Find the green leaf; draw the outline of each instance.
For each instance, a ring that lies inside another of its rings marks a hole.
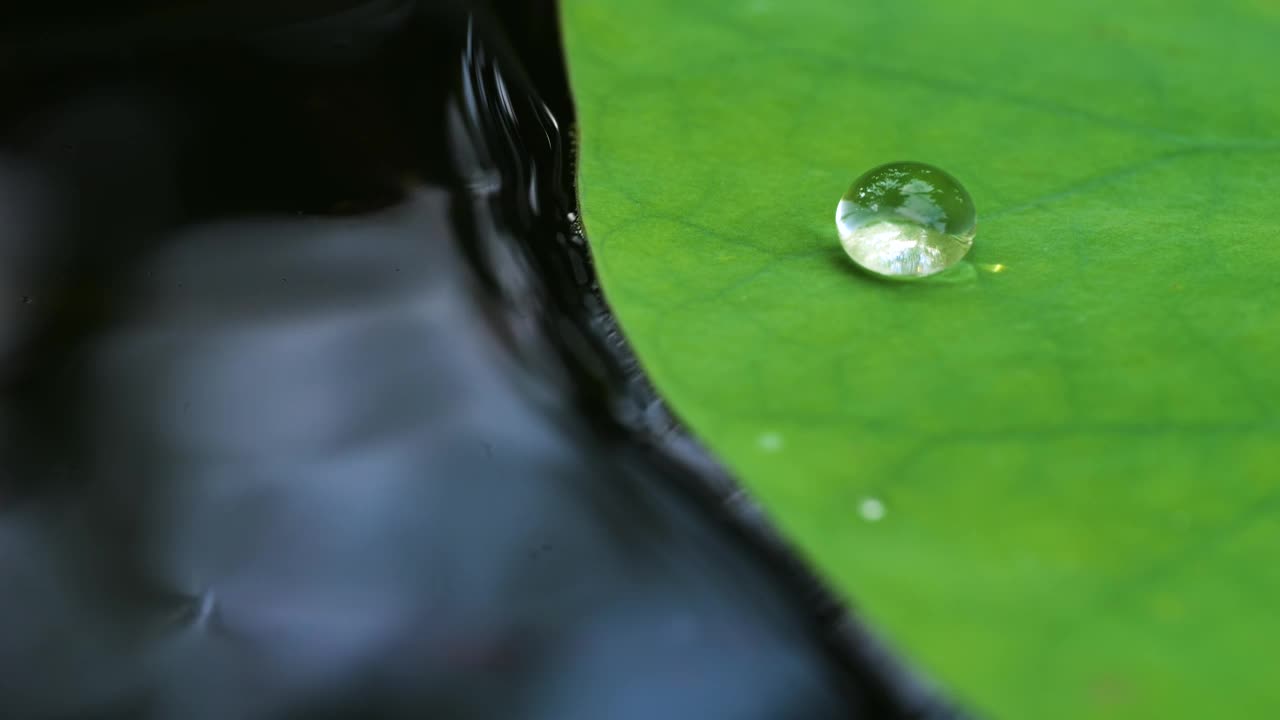
[[[1274,645],[1280,638],[1280,233],[1280,7],[1273,2],[885,2],[826,0],[565,0],[566,31],[580,116],[584,214],[609,298],[657,385],[694,430],[736,471],[810,557],[906,655],[981,713],[1006,719],[1263,717],[1280,707]],[[978,205],[978,235],[968,263],[939,281],[895,285],[856,271],[839,247],[833,221],[837,199],[856,176],[876,164],[905,158],[936,164],[964,181]]]

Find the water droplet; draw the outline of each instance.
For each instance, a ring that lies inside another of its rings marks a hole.
[[[32,304],[34,302],[32,297],[28,296],[22,296],[21,300],[23,304],[28,305]]]
[[[934,166],[916,162],[897,162],[876,167],[858,178],[840,200],[836,213],[836,223],[842,245],[848,255],[861,267],[880,276],[898,279],[911,279],[931,276],[952,267],[964,257],[972,246],[976,224],[976,210],[969,194],[954,177]]]
[[[862,500],[858,508],[859,513],[862,518],[869,522],[877,522],[885,517],[886,509],[882,501],[876,498],[869,497]]]
[[[783,439],[778,433],[772,432],[767,432],[760,435],[757,442],[760,448],[766,452],[771,453],[781,451],[783,444]]]

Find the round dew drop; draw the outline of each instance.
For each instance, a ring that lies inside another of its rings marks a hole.
[[[917,162],[894,162],[874,168],[858,178],[840,200],[836,212],[836,223],[842,246],[852,260],[867,271],[887,278],[908,279],[922,278],[942,272],[958,263],[972,247],[976,224],[976,210],[970,195],[954,177],[937,167]]]

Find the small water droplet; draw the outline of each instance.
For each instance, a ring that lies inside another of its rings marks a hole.
[[[767,432],[760,435],[757,442],[760,448],[766,452],[774,453],[780,451],[783,446],[783,439],[781,435],[775,432]]]
[[[955,178],[937,167],[917,162],[896,162],[876,167],[855,180],[837,205],[836,222],[842,246],[855,263],[874,274],[895,279],[915,279],[939,273],[957,264],[971,249],[976,227],[976,210],[969,194]]]
[[[882,501],[876,498],[868,497],[861,501],[858,508],[858,512],[863,519],[869,522],[877,522],[884,518],[886,513],[886,509]]]
[[[21,300],[24,305],[31,305],[34,301],[32,297],[28,296],[22,296]]]

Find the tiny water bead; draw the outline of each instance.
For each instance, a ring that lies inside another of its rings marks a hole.
[[[954,177],[939,168],[919,162],[894,162],[876,167],[857,179],[840,200],[836,212],[836,222],[842,246],[851,259],[864,269],[881,276],[900,279],[922,278],[942,272],[958,263],[972,247],[976,223],[976,210],[970,195]]]
[[[873,497],[869,497],[862,500],[858,508],[859,513],[863,519],[869,522],[877,522],[883,519],[886,513],[885,507],[882,501]]]

